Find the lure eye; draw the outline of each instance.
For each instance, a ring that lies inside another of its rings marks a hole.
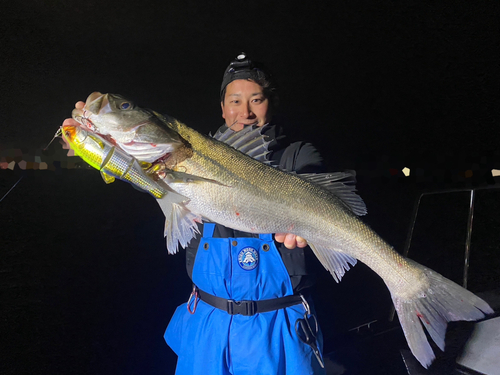
[[[126,110],[131,108],[131,103],[127,102],[125,102],[121,103],[121,106],[120,106],[122,110]]]

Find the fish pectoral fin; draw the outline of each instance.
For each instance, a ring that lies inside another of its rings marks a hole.
[[[338,251],[329,249],[325,247],[312,244],[308,242],[308,244],[323,266],[330,272],[337,283],[339,282],[345,273],[347,271],[353,266],[357,263],[357,260],[349,255]]]
[[[192,213],[185,205],[187,198],[173,191],[166,194],[162,199],[156,199],[166,218],[165,227],[166,246],[169,254],[174,254],[178,252],[178,245],[180,244],[184,249],[190,241],[199,231],[197,223],[202,223],[202,218],[198,215]]]
[[[368,212],[365,204],[361,197],[355,193],[356,189],[355,185],[356,181],[356,175],[355,171],[347,171],[345,172],[310,174],[299,174],[299,176],[314,184],[318,185],[329,191],[337,197],[355,214],[359,216],[364,215]]]
[[[101,176],[106,184],[109,184],[114,182],[115,181],[115,177],[106,173],[105,172],[101,170],[101,172],[100,170]]]
[[[225,186],[227,186],[218,181],[182,172],[174,171],[168,171],[164,179],[167,184],[174,183],[212,183]]]

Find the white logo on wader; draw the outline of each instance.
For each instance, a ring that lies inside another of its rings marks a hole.
[[[241,268],[245,270],[252,270],[256,268],[258,263],[258,254],[257,250],[251,247],[246,247],[239,252],[238,257],[238,262]]]

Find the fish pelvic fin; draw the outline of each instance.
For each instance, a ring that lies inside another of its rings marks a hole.
[[[435,355],[426,337],[423,327],[425,327],[431,337],[438,347],[444,351],[447,322],[452,321],[472,321],[484,318],[486,314],[490,314],[494,312],[486,302],[469,291],[439,274],[413,261],[406,259],[410,264],[422,270],[427,281],[425,290],[420,290],[411,297],[403,298],[396,295],[391,291],[391,296],[401,325],[411,351],[424,368],[428,368],[434,359]]]
[[[334,250],[329,249],[325,247],[308,243],[308,244],[322,264],[332,275],[336,282],[338,283],[344,275],[352,266],[356,265],[357,260],[351,256],[341,252]]]
[[[201,217],[191,212],[185,205],[188,201],[187,198],[175,192],[171,191],[157,201],[166,218],[164,235],[166,238],[166,245],[169,254],[174,254],[178,252],[178,245],[180,244],[184,249],[196,234],[200,233],[197,224],[202,222]]]

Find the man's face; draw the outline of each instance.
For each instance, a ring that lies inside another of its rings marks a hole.
[[[221,104],[222,110],[222,117],[225,119],[226,125],[235,131],[240,131],[245,125],[253,125],[262,126],[266,124],[270,121],[271,116],[269,108],[269,101],[264,95],[262,87],[258,84],[252,81],[244,80],[235,80],[227,85],[224,100]]]

